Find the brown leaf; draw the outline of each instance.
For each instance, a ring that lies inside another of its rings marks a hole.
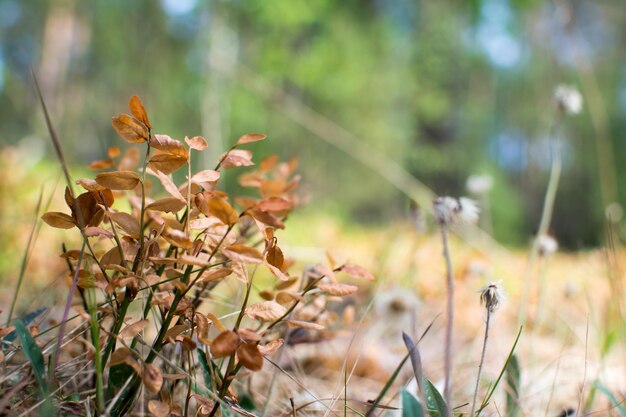
[[[220,358],[229,356],[233,354],[237,349],[239,345],[240,341],[239,336],[235,332],[228,330],[222,332],[215,338],[211,344],[210,349],[211,355],[215,358]]]
[[[93,170],[101,170],[110,168],[113,164],[113,160],[109,159],[105,160],[100,160],[94,161],[89,164],[89,168]]]
[[[286,199],[281,197],[269,197],[259,202],[257,207],[261,210],[264,211],[274,212],[287,211],[292,209],[294,205],[292,201]]]
[[[167,417],[170,413],[170,407],[168,403],[161,401],[153,400],[148,401],[148,411],[155,417]]]
[[[160,134],[156,134],[152,136],[150,142],[150,146],[158,150],[171,155],[176,155],[182,157],[186,160],[189,156],[188,152],[183,143],[167,135]]]
[[[274,353],[284,344],[284,340],[282,339],[278,339],[263,345],[259,345],[258,348],[260,352],[264,355],[270,355]]]
[[[116,171],[97,174],[95,179],[98,184],[112,190],[132,190],[139,184],[140,180],[139,176],[134,171]]]
[[[112,366],[124,363],[129,359],[132,358],[132,354],[130,350],[129,349],[125,347],[121,347],[116,349],[111,356],[109,362],[108,366]]]
[[[117,133],[125,140],[130,143],[136,143],[147,142],[149,137],[148,130],[145,125],[140,122],[136,119],[126,114],[121,114],[118,116],[112,118],[112,124]]]
[[[264,265],[278,278],[283,281],[287,281],[291,279],[290,278],[289,275],[284,272],[283,271],[267,262],[264,262]]]
[[[115,146],[111,147],[110,146],[107,150],[107,154],[110,159],[111,159],[118,157],[121,153],[121,151],[119,147]]]
[[[243,328],[238,328],[237,332],[241,339],[246,342],[257,342],[262,340],[263,336],[255,331],[251,329]]]
[[[79,185],[80,185],[85,189],[92,192],[96,192],[105,190],[107,188],[98,184],[95,180],[91,179],[83,178],[85,179],[78,179],[74,182]]]
[[[173,326],[166,331],[165,338],[166,339],[172,338],[173,339],[182,333],[190,329],[189,325],[185,324],[181,324]]]
[[[217,218],[225,224],[230,226],[236,224],[239,218],[237,213],[231,205],[225,200],[219,197],[205,197],[205,194],[198,194],[196,197],[196,204],[205,215],[211,215]]]
[[[162,233],[162,237],[169,243],[177,247],[187,249],[191,249],[193,246],[193,241],[188,238],[184,232],[177,230],[173,229]]]
[[[255,207],[246,211],[246,213],[264,225],[276,228],[283,229],[285,228],[284,224],[279,218],[272,214],[261,210]],[[259,226],[262,230],[266,227]]]
[[[222,253],[232,260],[234,261],[246,263],[263,263],[263,255],[255,248],[246,245],[240,244],[235,244],[222,249]]]
[[[160,171],[165,174],[170,174],[174,172],[187,163],[187,157],[179,155],[167,153],[159,153],[152,156],[149,162],[150,167],[154,170]]]
[[[117,168],[119,171],[132,170],[136,167],[139,162],[140,158],[140,153],[136,146],[131,148],[127,149],[120,161]]]
[[[252,371],[258,371],[262,369],[263,363],[263,357],[258,348],[256,343],[243,343],[237,350],[237,357],[239,361],[243,366]]]
[[[149,320],[140,320],[127,326],[119,332],[119,337],[123,339],[129,338],[133,338],[139,334],[149,323]]]
[[[220,280],[232,274],[234,272],[229,268],[219,268],[215,269],[210,269],[204,272],[200,277],[198,282],[203,283]]]
[[[222,222],[218,219],[214,217],[206,217],[208,218],[203,218],[195,219],[190,221],[190,225],[191,229],[206,229],[216,225],[222,225]]]
[[[337,283],[321,283],[317,285],[320,290],[327,294],[337,296],[343,296],[348,295],[354,293],[358,290],[358,287],[353,285]]]
[[[181,193],[169,175],[167,175],[159,171],[158,170],[155,174],[159,179],[165,190],[173,197],[178,199],[182,201],[186,201],[186,200]]]
[[[281,304],[285,304],[296,300],[302,300],[302,296],[298,294],[286,291],[280,291],[276,296],[276,301]]]
[[[274,244],[273,246],[268,249],[265,255],[265,260],[270,264],[279,269],[281,269],[284,263],[284,256],[280,247]]]
[[[76,223],[74,219],[70,216],[64,213],[58,212],[48,212],[42,215],[42,220],[50,226],[55,228],[68,229],[75,227]]]
[[[214,182],[215,181],[219,180],[220,176],[220,172],[219,171],[211,170],[204,170],[199,172],[192,176],[191,180],[196,183]]]
[[[374,281],[375,279],[374,275],[364,268],[358,265],[354,264],[346,264],[341,267],[341,272],[342,271],[353,277],[365,279],[369,281]]]
[[[141,122],[149,129],[151,129],[151,126],[149,122],[148,117],[142,102],[138,96],[134,95],[130,99],[129,104],[129,108],[132,114],[137,120]]]
[[[267,138],[267,135],[260,133],[249,133],[240,137],[237,142],[237,145],[239,145],[251,143],[263,140]]]
[[[288,327],[293,328],[300,328],[312,330],[323,330],[325,326],[315,323],[297,320],[287,320]]]
[[[155,393],[159,392],[163,384],[164,379],[158,367],[153,364],[146,364],[143,369],[142,378],[143,382],[146,387],[150,392]]]
[[[186,206],[186,203],[177,198],[171,197],[166,197],[168,198],[163,198],[153,202],[146,206],[146,209],[159,211],[166,212],[176,213]]]
[[[251,166],[255,164],[252,161],[252,152],[246,150],[242,150],[236,149],[230,151],[226,154],[222,155],[223,161],[222,159],[221,167],[226,168],[238,167],[247,166]]]
[[[193,149],[197,151],[201,151],[205,150],[208,146],[208,144],[205,138],[201,136],[195,136],[191,138],[185,136],[185,141],[191,149]]]
[[[136,237],[140,235],[140,226],[138,220],[130,214],[123,212],[114,212],[108,211],[104,214],[118,225],[127,233],[132,237]]]
[[[113,233],[99,227],[88,227],[84,229],[84,231],[86,236],[89,237],[103,236],[107,238],[113,238]]]
[[[285,307],[281,305],[274,301],[265,301],[250,305],[246,310],[245,314],[252,318],[252,319],[267,322],[276,320],[283,316],[287,311]]]

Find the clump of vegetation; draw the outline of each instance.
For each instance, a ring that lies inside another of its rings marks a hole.
[[[330,257],[327,263],[305,269],[300,275],[293,272],[296,266],[281,250],[275,231],[284,228],[289,213],[298,205],[296,161],[282,162],[274,156],[263,159],[257,168],[239,176],[240,186],[255,190],[257,196],[230,195],[219,189],[220,179],[228,169],[253,166],[252,152],[242,148],[267,137],[256,132],[240,137],[212,168],[193,173],[190,160],[208,147],[205,138],[197,136],[180,141],[166,135],[156,134],[140,99],[134,95],[129,101],[130,114],[121,114],[112,120],[113,127],[124,140],[134,146],[122,153],[117,147],[108,149],[108,157],[90,165],[101,172],[94,177],[72,181],[51,122],[49,127],[68,182],[64,193],[68,212],[47,212],[41,217],[51,227],[76,230],[82,238],[81,246],[63,251],[72,285],[60,323],[41,332],[27,328],[24,318],[11,322],[3,331],[5,356],[4,395],[12,409],[57,414],[122,416],[136,410],[157,416],[176,415],[228,415],[230,411],[245,413],[232,383],[264,368],[264,358],[279,350],[294,329],[322,330],[336,319],[320,302],[329,297],[340,297],[357,292],[357,286],[339,282],[339,272],[361,279],[374,280],[373,276],[362,267],[348,263],[337,265]],[[240,297],[232,298],[227,312],[213,304],[215,289],[228,278],[238,281]],[[17,359],[21,351],[29,360],[36,383],[27,384],[30,367]],[[168,196],[156,199],[152,178],[158,181]],[[185,182],[177,185],[171,174],[186,169]],[[11,343],[18,336],[22,349]],[[84,190],[77,193],[75,184]]]

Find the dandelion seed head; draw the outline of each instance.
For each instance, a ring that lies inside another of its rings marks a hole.
[[[580,113],[582,109],[583,101],[581,93],[574,87],[566,85],[559,85],[555,90],[554,95],[554,99],[559,109],[567,114],[575,115]]]
[[[480,289],[480,298],[481,304],[485,306],[489,313],[493,313],[501,304],[506,298],[506,296],[502,287],[501,281],[492,281],[486,286]]]
[[[543,234],[537,237],[537,243],[540,255],[547,257],[553,255],[558,249],[558,242],[553,237]]]
[[[443,197],[438,197],[434,202],[435,217],[440,224],[444,225],[448,225],[459,221],[469,223],[475,223],[478,219],[480,210],[477,204],[474,200],[465,197],[457,198],[447,196]]]
[[[486,174],[482,175],[472,175],[467,179],[466,183],[466,187],[468,191],[472,194],[477,195],[484,195],[488,193],[492,189],[493,185],[493,178],[489,175]]]

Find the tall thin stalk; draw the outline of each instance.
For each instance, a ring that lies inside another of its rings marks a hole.
[[[444,396],[446,404],[446,417],[452,417],[452,389],[451,385],[452,363],[452,346],[453,332],[454,310],[454,283],[451,256],[449,251],[448,234],[447,224],[441,223],[441,229],[443,244],[443,254],[446,263],[447,291],[447,313],[446,322],[445,345],[444,361],[445,373]]]

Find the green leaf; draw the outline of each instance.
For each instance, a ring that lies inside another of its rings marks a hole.
[[[49,393],[49,388],[45,376],[44,358],[41,350],[35,341],[30,332],[22,320],[17,319],[12,322],[15,328],[15,332],[21,344],[24,354],[31,364],[36,379],[40,388],[44,401],[38,415],[47,417],[57,415],[56,411]]]
[[[440,393],[431,381],[427,378],[425,378],[424,385],[424,394],[426,398],[427,403],[427,407],[432,417],[441,417],[446,415],[446,405],[445,401]]]
[[[199,362],[201,366],[203,373],[204,382],[207,387],[212,387],[212,382],[211,373],[205,352],[200,349],[197,349],[198,359]]]
[[[519,398],[521,374],[519,363],[516,355],[513,355],[506,366],[506,401],[507,417],[517,417],[521,411],[519,404]]]
[[[47,382],[45,379],[45,371],[43,354],[22,320],[18,319],[13,322],[16,334],[20,341],[25,355],[31,364],[34,372],[35,377],[40,387],[42,393],[45,397],[49,392]]]
[[[599,390],[607,396],[613,405],[619,412],[621,417],[626,417],[626,409],[623,405],[625,399],[618,400],[612,392],[608,388],[598,381],[595,381],[593,385]]]
[[[422,407],[417,399],[405,389],[402,389],[401,393],[402,409],[402,417],[424,417],[423,411]]]
[[[28,325],[35,319],[48,309],[44,307],[29,313],[18,319],[23,322],[24,325]],[[16,332],[14,331],[6,335],[3,339],[3,343],[12,342],[16,337]]]

